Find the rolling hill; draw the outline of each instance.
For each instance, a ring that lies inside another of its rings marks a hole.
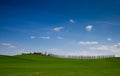
[[[120,57],[109,58],[99,59],[77,59],[63,58],[59,58],[48,56],[29,55],[24,55],[12,56],[8,56],[0,55],[0,76],[120,76]]]

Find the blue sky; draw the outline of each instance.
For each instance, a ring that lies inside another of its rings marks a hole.
[[[120,9],[119,11],[120,5],[120,1],[118,0],[0,0],[0,54],[10,55],[14,55],[19,54],[25,52],[42,52],[53,53],[63,55],[108,55],[115,54],[116,56],[120,56]]]

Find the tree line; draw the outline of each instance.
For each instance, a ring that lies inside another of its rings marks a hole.
[[[22,53],[22,55],[32,55],[45,56],[51,56],[65,58],[71,58],[84,59],[95,59],[104,58],[108,58],[115,57],[115,55],[106,55],[92,56],[79,56],[67,55],[68,56],[62,55],[58,55],[50,53],[47,54],[46,52],[42,53],[43,52],[36,52],[32,53]]]

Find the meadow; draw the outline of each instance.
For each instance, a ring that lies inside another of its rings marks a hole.
[[[0,55],[0,76],[120,76],[120,57],[109,58],[97,59],[78,59],[64,58],[60,58],[48,56],[29,55],[24,55],[12,56],[8,56]]]

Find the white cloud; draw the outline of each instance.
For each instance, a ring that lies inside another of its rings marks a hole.
[[[64,29],[64,27],[55,27],[53,30],[58,32]]]
[[[92,46],[89,48],[85,50],[86,49],[82,50],[77,50],[77,48],[74,52],[70,50],[68,52],[68,50],[53,48],[47,49],[48,54],[49,53],[58,55],[67,57],[68,56],[93,56],[106,55],[111,55],[120,56],[120,43],[118,43],[118,44],[110,46],[104,45],[100,45]]]
[[[58,36],[57,39],[63,39],[63,37]]]
[[[30,39],[35,39],[37,37],[33,36],[30,36]]]
[[[46,52],[53,54],[60,55],[64,54],[64,51],[60,49],[56,48],[51,48],[46,50],[49,50]]]
[[[56,48],[51,48],[47,50],[51,51],[55,51],[59,49]]]
[[[120,43],[114,45],[108,46],[110,45],[102,45],[95,47],[91,47],[89,48],[93,50],[106,51],[110,51],[114,53],[120,53]]]
[[[87,56],[91,54],[87,51],[79,51],[81,52],[77,52],[69,53],[70,56]]]
[[[44,37],[39,37],[42,39],[50,39],[50,36],[42,36]]]
[[[112,41],[112,39],[111,38],[107,38],[108,41]]]
[[[76,22],[72,19],[70,19],[69,21],[70,23],[74,23]]]
[[[95,50],[101,50],[106,51],[110,48],[109,47],[105,45],[102,45],[98,47],[90,47],[90,49]]]
[[[68,54],[68,55],[75,56],[97,56],[104,55],[108,55],[104,53],[93,52],[89,51],[79,51],[77,52],[73,52]]]
[[[71,51],[67,51],[54,48],[50,48],[52,49],[47,49],[50,51],[48,52],[54,54],[65,57],[70,56],[95,56],[104,55],[108,55],[106,53],[102,53],[95,51],[97,52],[91,51],[87,51],[83,50],[83,51],[78,50],[75,52]]]
[[[77,44],[86,45],[94,45],[99,43],[100,42],[92,41],[87,41],[85,42],[81,41]]]
[[[120,53],[120,43],[117,44],[112,46],[112,52],[115,52]]]
[[[15,46],[10,43],[1,43],[2,46],[5,46],[9,48],[17,48]]]
[[[89,25],[85,27],[86,31],[91,31],[93,27],[92,25]]]

